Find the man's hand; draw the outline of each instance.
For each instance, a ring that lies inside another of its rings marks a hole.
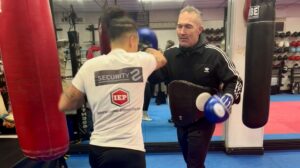
[[[2,114],[0,118],[3,120],[3,126],[7,128],[13,128],[15,127],[14,118],[12,112],[8,113]]]

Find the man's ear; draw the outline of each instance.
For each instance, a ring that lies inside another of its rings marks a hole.
[[[135,36],[131,35],[129,37],[129,44],[130,48],[132,48],[134,44],[134,37]]]
[[[203,27],[201,26],[199,26],[199,36],[202,32],[203,30]]]
[[[137,36],[133,34],[132,33],[129,37],[129,44],[130,48],[135,48],[138,43],[138,39],[139,40]]]

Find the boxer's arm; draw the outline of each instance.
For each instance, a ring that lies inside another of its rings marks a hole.
[[[167,65],[166,65],[161,68],[155,71],[148,77],[148,81],[152,84],[157,84],[163,82],[165,82],[167,86],[168,83],[170,83],[169,76],[167,68]]]
[[[156,70],[164,66],[167,62],[166,58],[165,57],[162,52],[159,51],[155,49],[151,48],[148,48],[144,51],[154,56],[157,64],[155,70]]]
[[[65,111],[74,110],[79,108],[83,105],[84,101],[84,93],[83,93],[77,89],[74,85],[72,85],[68,87],[68,89],[61,94],[58,107],[60,111]]]

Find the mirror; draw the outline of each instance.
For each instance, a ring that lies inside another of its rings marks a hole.
[[[177,18],[179,11],[185,4],[173,2],[163,3],[148,3],[136,4],[136,2],[128,1],[118,1],[117,5],[129,10],[129,14],[135,19],[140,27],[147,26],[153,29],[157,36],[159,48],[163,51],[166,49],[167,43],[170,40],[174,42],[174,46],[178,45],[178,39],[176,33]],[[81,55],[81,60],[83,63],[86,59],[86,54],[91,46],[99,44],[98,37],[97,24],[100,10],[99,7],[95,10],[92,6],[87,3],[86,4],[89,8],[85,8],[78,4],[70,2],[53,1],[54,3],[54,13],[58,39],[63,40],[61,41],[68,39],[67,31],[71,28],[69,17],[73,9],[76,13],[77,17],[76,31],[79,32],[79,40]],[[166,86],[162,83],[160,88],[158,85],[152,87],[152,92],[154,97],[152,97],[148,112],[153,121],[143,121],[143,133],[145,142],[177,142],[176,133],[176,129],[170,121],[170,111],[168,106],[165,102],[167,100],[160,100],[164,102],[157,102],[155,97],[161,93],[166,94]],[[226,0],[219,2],[190,2],[189,4],[194,6],[202,10],[204,23],[205,32],[207,33],[207,39],[212,43],[220,47],[224,47],[224,33],[220,31],[224,26],[225,10],[227,4]],[[66,76],[71,76],[71,60],[67,45],[60,50],[65,50],[66,54]],[[216,135],[214,139],[221,139],[222,131],[222,124],[218,124],[216,131]],[[137,6],[129,7],[125,4],[130,4],[132,3]],[[71,78],[70,78],[65,81],[70,82]],[[98,54],[97,50],[94,55]],[[100,4],[100,6],[106,4]],[[161,92],[157,91],[161,89]],[[111,1],[106,2],[111,3]]]
[[[114,3],[129,11],[130,15],[134,18],[140,26],[148,26],[154,30],[158,38],[160,50],[166,50],[167,40],[172,40],[175,44],[173,45],[178,45],[178,41],[175,29],[179,10],[183,5],[188,4],[193,5],[201,10],[203,14],[203,18],[208,40],[212,43],[224,49],[224,41],[221,37],[225,34],[219,33],[214,33],[215,30],[220,29],[224,27],[224,20],[227,14],[227,0],[217,1],[188,1],[179,4],[175,3],[147,4],[149,3],[139,4],[130,0],[124,1],[99,1],[96,3],[90,1],[84,2],[75,2],[54,0],[54,16],[58,39],[63,41],[68,39],[67,32],[70,27],[68,18],[70,14],[70,5],[72,4],[77,15],[76,23],[76,29],[79,33],[80,55],[81,61],[85,61],[88,52],[92,52],[92,56],[98,56],[100,51],[89,50],[93,45],[97,46],[99,44],[97,27],[98,23],[99,11],[106,5],[114,5]],[[163,103],[155,100],[160,86],[152,86],[153,94],[148,111],[148,113],[152,119],[151,121],[143,121],[143,132],[145,143],[160,142],[177,142],[176,131],[173,123],[169,122],[170,116],[170,110],[167,103]],[[298,113],[295,110],[297,105],[293,106],[295,112],[291,115],[294,117],[280,116],[276,119],[272,118],[279,108],[283,110],[281,105],[272,104],[272,102],[285,101],[299,101],[300,99],[297,94],[279,94],[271,96],[270,121],[266,126],[266,138],[270,137],[275,138],[271,135],[278,134],[284,134],[289,132],[281,129],[289,126],[291,118],[298,122],[296,115]],[[282,8],[278,8],[279,17],[278,21],[281,21],[285,23],[283,31],[299,31],[300,28],[291,23],[295,23],[295,18],[290,18],[284,13]],[[223,124],[218,124],[215,131],[213,139],[216,141],[223,140]],[[71,73],[70,57],[68,51],[68,46],[59,50],[66,55],[66,73]],[[273,124],[278,125],[277,120],[286,119],[282,127],[276,130]],[[293,127],[291,133],[297,136],[288,136],[299,138],[300,129]],[[166,92],[166,86],[161,84],[161,91]],[[280,1],[280,5],[284,5],[284,1]],[[297,11],[292,6],[290,10]],[[287,18],[285,22],[280,18]],[[276,40],[280,41],[280,37]],[[66,81],[70,82],[70,78]],[[290,107],[288,105],[283,107]]]

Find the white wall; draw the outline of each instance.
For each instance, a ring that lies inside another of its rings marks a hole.
[[[284,31],[289,31],[293,32],[295,31],[299,32],[300,30],[300,14],[299,12],[299,17],[289,17],[285,19],[285,22]],[[299,8],[300,10],[300,7]]]
[[[300,5],[290,5],[288,6],[276,7],[276,18],[280,18],[293,17],[300,17]]]
[[[178,39],[176,34],[176,30],[174,29],[165,29],[159,30],[161,29],[157,29],[153,31],[156,33],[156,34],[158,38],[159,44],[159,48],[163,50],[164,51],[165,49],[167,40],[173,40],[175,43],[175,45],[178,45]]]
[[[284,31],[300,31],[300,5],[289,5],[291,6],[281,7],[277,7],[276,10],[276,16],[277,20],[285,22]]]
[[[177,18],[179,11],[177,10],[159,10],[157,11],[150,11],[149,16],[150,23],[151,22],[177,22]]]

